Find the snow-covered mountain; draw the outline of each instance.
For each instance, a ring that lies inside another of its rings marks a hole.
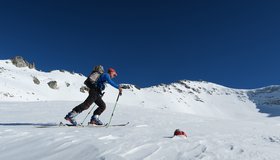
[[[82,92],[82,84],[85,78],[82,74],[72,73],[66,71],[62,71],[57,70],[49,72],[38,71],[34,68],[30,69],[29,67],[17,67],[13,64],[11,60],[0,60],[0,97],[1,101],[30,101],[63,100],[78,100],[83,98],[87,94]]]
[[[279,159],[280,137],[280,86],[270,86],[262,88],[249,90],[228,88],[217,84],[203,81],[193,81],[183,80],[169,84],[164,84],[141,89],[129,84],[130,88],[123,91],[123,95],[119,99],[112,123],[123,123],[129,121],[129,125],[125,127],[93,128],[86,127],[82,128],[69,127],[37,128],[31,125],[16,125],[27,123],[51,123],[66,122],[63,118],[67,112],[86,98],[88,94],[83,83],[86,77],[80,74],[57,70],[49,72],[37,71],[34,65],[18,57],[20,63],[16,63],[12,60],[0,60],[0,159],[6,160],[55,160],[59,159],[80,160],[163,160],[241,160],[274,160]],[[107,105],[107,109],[100,117],[103,122],[108,122],[118,95],[117,90],[108,85],[105,91],[104,99]],[[187,133],[187,139],[176,137],[171,138],[175,129],[179,128]],[[86,110],[77,117],[77,122],[82,122],[90,110]]]
[[[182,80],[171,84],[163,84],[146,88],[137,88],[133,85],[130,85],[130,89],[125,90],[120,103],[128,105],[140,105],[144,107],[157,108],[174,111],[206,116],[230,118],[240,117],[241,114],[245,117],[250,118],[260,115],[256,112],[266,113],[270,116],[279,116],[280,100],[280,86],[271,86],[253,90],[235,89],[229,88],[209,82],[201,81],[194,81]],[[88,94],[83,83],[86,78],[84,75],[70,72],[63,70],[57,70],[49,72],[38,71],[34,68],[27,65],[21,65],[18,68],[12,60],[0,60],[0,101],[81,101],[85,99]],[[105,100],[111,102],[115,100],[114,94],[106,94]],[[118,92],[109,85],[105,92],[112,93]],[[23,63],[31,64],[22,59]]]

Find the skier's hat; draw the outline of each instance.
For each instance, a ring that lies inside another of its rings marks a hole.
[[[111,68],[109,68],[108,71],[108,73],[115,73],[115,76],[117,76],[117,73],[115,69]]]

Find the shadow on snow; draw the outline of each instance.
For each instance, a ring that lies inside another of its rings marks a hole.
[[[270,86],[268,87],[262,88],[251,91],[248,92],[249,99],[255,103],[257,108],[257,110],[258,108],[260,113],[264,113],[268,114],[268,117],[273,117],[280,116],[280,86]]]

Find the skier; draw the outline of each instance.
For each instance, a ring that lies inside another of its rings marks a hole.
[[[98,107],[94,112],[89,123],[90,124],[99,125],[103,125],[102,121],[98,118],[103,112],[106,108],[106,105],[102,99],[103,92],[102,94],[102,92],[105,88],[105,83],[108,83],[115,88],[119,90],[119,93],[121,96],[122,92],[122,87],[118,84],[111,80],[117,76],[117,71],[116,73],[115,69],[111,68],[108,69],[108,73],[103,73],[104,69],[100,64],[99,69],[102,71],[99,76],[95,83],[90,85],[86,85],[91,89],[89,91],[89,95],[85,101],[74,108],[65,116],[65,119],[74,125],[77,125],[77,121],[76,123],[75,117],[83,111],[89,108],[92,103],[94,102],[96,103]],[[94,70],[85,82],[85,85],[87,81],[92,74],[93,76]]]

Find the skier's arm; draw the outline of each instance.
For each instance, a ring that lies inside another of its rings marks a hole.
[[[107,73],[106,78],[107,82],[112,86],[117,89],[121,88],[120,87],[120,85],[116,84],[110,77]]]

